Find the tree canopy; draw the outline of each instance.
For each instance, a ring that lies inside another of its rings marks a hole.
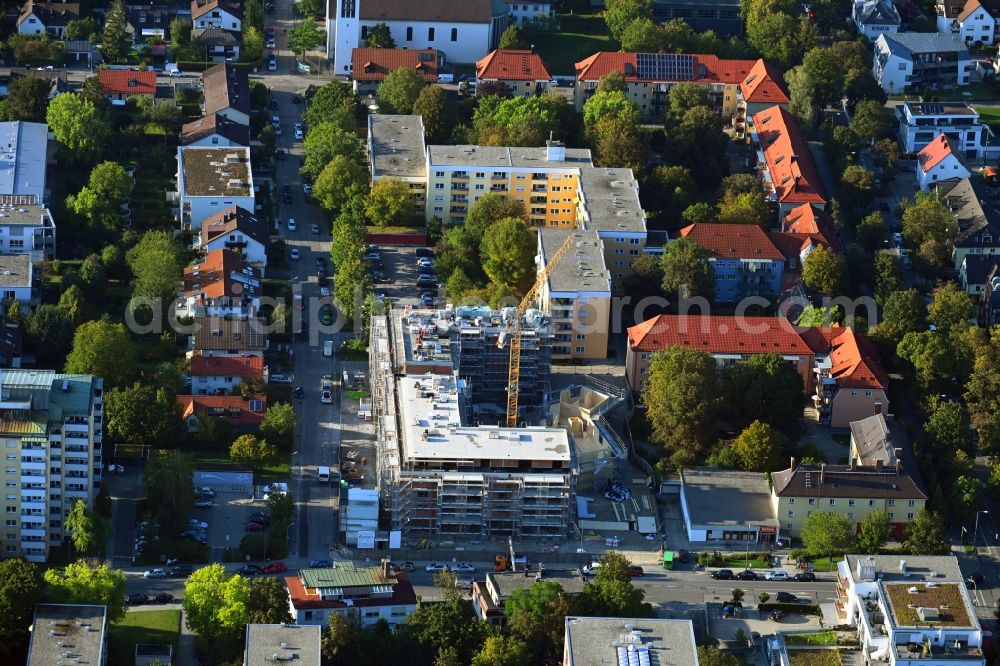
[[[131,337],[123,324],[104,319],[85,322],[77,328],[73,337],[72,349],[67,357],[65,369],[66,373],[91,374],[104,379],[105,386],[109,388],[123,384],[136,371],[137,352]]]
[[[387,74],[377,90],[380,112],[384,113],[411,114],[422,89],[427,85],[418,73],[406,67],[402,67]]]
[[[844,515],[823,511],[813,511],[806,519],[802,525],[801,536],[805,550],[808,554],[818,556],[828,556],[848,552],[853,542],[854,536],[854,525],[852,520]]]
[[[63,147],[67,156],[73,160],[87,162],[91,161],[102,151],[111,131],[109,123],[92,102],[75,93],[60,94],[50,102],[46,114],[46,121],[55,138]]]
[[[712,301],[715,295],[715,280],[714,271],[708,260],[709,256],[708,251],[686,238],[682,237],[665,244],[660,266],[664,274],[662,288],[669,296],[677,294],[685,298],[702,297]]]
[[[48,594],[51,599],[58,603],[103,605],[107,607],[108,620],[116,624],[125,617],[126,579],[123,571],[112,569],[105,563],[92,563],[81,560],[69,564],[62,570],[53,568],[44,571],[44,580],[48,587]]]

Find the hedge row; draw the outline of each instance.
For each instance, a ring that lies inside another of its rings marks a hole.
[[[757,604],[758,611],[766,613],[776,609],[786,612],[793,612],[797,613],[819,615],[820,610],[818,605],[794,603],[784,603],[770,602],[763,604]]]

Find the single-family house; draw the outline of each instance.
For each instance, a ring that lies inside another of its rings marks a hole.
[[[384,560],[377,566],[359,566],[346,559],[329,568],[302,568],[296,576],[285,577],[285,582],[289,593],[291,613],[296,624],[327,626],[330,614],[351,615],[364,627],[369,627],[384,619],[392,627],[397,627],[416,610],[417,599],[407,574],[393,571],[391,562]]]
[[[262,421],[266,413],[267,403],[265,395],[246,397],[240,395],[180,395],[175,398],[181,410],[182,418],[189,432],[195,432],[199,417],[218,419],[226,423],[234,429],[242,432],[259,430]]]
[[[263,381],[263,358],[253,355],[234,357],[227,357],[195,355],[190,360],[191,388],[193,394],[200,395],[232,394],[239,392],[240,385],[245,381],[252,380]]]
[[[181,317],[208,316],[213,317],[253,317],[259,312],[262,293],[261,277],[259,271],[247,263],[239,253],[226,249],[210,250],[191,266],[185,268],[176,306],[176,316]]]
[[[198,38],[206,50],[206,56],[209,61],[221,63],[239,60],[241,43],[240,32],[235,30],[216,27],[210,27],[199,31],[192,31],[192,36]]]
[[[557,583],[565,596],[574,597],[582,593],[587,580],[578,569],[546,569],[543,565],[528,577],[522,572],[507,571],[501,572],[487,572],[482,580],[474,580],[472,586],[472,603],[473,609],[479,619],[495,627],[505,626],[507,619],[504,612],[505,602],[516,592],[522,593],[541,581]]]
[[[362,93],[374,92],[389,73],[404,68],[417,73],[428,85],[438,82],[440,60],[443,56],[435,49],[407,49],[369,48],[353,48],[352,55],[352,79],[355,92]]]
[[[195,237],[195,247],[203,252],[210,252],[223,249],[241,254],[249,264],[259,269],[262,274],[267,262],[267,250],[270,240],[267,224],[247,210],[234,206],[225,209],[206,218],[202,221],[200,233]]]
[[[757,167],[766,195],[771,202],[777,204],[779,219],[783,219],[792,209],[803,204],[809,204],[821,209],[825,208],[827,202],[809,147],[793,114],[785,106],[777,105],[753,114],[749,128],[752,142],[756,149]]]
[[[18,33],[24,35],[39,35],[45,33],[54,38],[62,38],[69,22],[80,18],[80,5],[76,3],[64,3],[34,2],[34,0],[27,0],[20,10],[16,23]]]
[[[203,220],[225,209],[237,206],[251,211],[255,211],[255,195],[250,163],[250,148],[232,146],[224,148],[183,146],[178,148],[178,196],[180,207],[182,229],[198,229]]]
[[[247,70],[235,67],[229,63],[215,65],[206,70],[203,75],[204,109],[204,116],[222,115],[237,123],[249,126],[251,106],[249,79]]]
[[[177,10],[171,7],[149,4],[125,4],[127,24],[126,28],[134,43],[142,43],[151,38],[162,39],[168,39],[169,24],[178,14]]]
[[[1000,157],[1000,144],[989,125],[981,121],[979,113],[966,102],[933,102],[905,101],[895,108],[895,114],[899,124],[899,140],[904,153],[917,153],[933,141],[938,135],[943,134],[969,159],[990,160]]]
[[[859,32],[865,36],[869,41],[873,42],[882,34],[894,34],[899,30],[901,23],[901,17],[892,0],[854,0],[852,18]]]
[[[916,180],[921,190],[926,191],[946,180],[956,180],[967,179],[971,174],[961,150],[944,134],[940,134],[917,154]]]
[[[891,35],[881,34],[874,44],[873,75],[883,89],[890,95],[912,91],[920,92],[927,86],[946,88],[968,85],[973,66],[966,43],[956,35],[936,33],[897,32]]]
[[[679,230],[681,236],[707,250],[715,278],[715,303],[735,302],[748,296],[776,296],[781,290],[785,257],[768,236],[759,226],[751,224],[718,224],[696,223]]]
[[[1000,273],[1000,255],[994,254],[966,254],[963,258],[959,270],[959,278],[961,286],[966,293],[975,298],[978,305],[981,295],[986,292],[992,278]]]
[[[156,97],[157,87],[157,75],[154,71],[121,70],[103,69],[98,72],[98,79],[104,96],[114,105],[119,106],[123,105],[129,100],[144,98],[152,103]]]
[[[939,33],[959,36],[968,46],[985,45],[992,45],[995,40],[997,17],[995,13],[999,6],[994,3],[977,0],[938,0],[935,8],[937,29]]]
[[[259,317],[241,318],[229,318],[202,316],[196,316],[192,324],[193,330],[190,336],[188,356],[192,356],[199,353],[205,356],[225,356],[238,357],[250,355],[263,357],[264,353],[268,346],[267,341],[268,325],[265,319]]]
[[[191,16],[194,30],[201,31],[210,28],[219,28],[240,33],[242,29],[243,11],[239,4],[225,0],[191,0]]]
[[[954,268],[959,271],[965,257],[981,255],[993,256],[1000,259],[1000,214],[996,211],[1000,203],[1000,199],[991,188],[987,187],[978,179],[964,178],[960,180],[949,180],[937,183],[933,188],[940,199],[954,216],[958,229],[954,244]]]
[[[548,87],[552,79],[551,74],[539,55],[533,50],[497,49],[476,62],[476,71],[477,91],[482,84],[487,82],[500,84],[515,97],[521,96],[526,97],[540,93]]]
[[[250,147],[250,133],[249,126],[236,122],[221,114],[217,113],[184,124],[181,129],[180,136],[180,145],[184,146],[219,147],[229,147],[233,146]]]

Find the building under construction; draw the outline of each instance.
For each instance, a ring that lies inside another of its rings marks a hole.
[[[369,348],[378,462],[378,485],[383,514],[391,530],[409,536],[481,538],[563,536],[568,532],[576,474],[568,433],[560,427],[507,428],[480,424],[490,421],[473,407],[495,402],[499,422],[503,417],[508,364],[507,350],[496,347],[504,316],[486,309],[424,313],[407,310],[373,318]],[[525,321],[521,393],[523,404],[542,407],[548,388],[551,326],[540,316],[534,314]]]

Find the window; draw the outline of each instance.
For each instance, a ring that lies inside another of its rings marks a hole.
[[[440,178],[445,176],[445,172],[443,171],[436,171],[435,174],[435,176]]]
[[[869,506],[871,507],[875,506],[875,500],[869,500]]]
[[[362,26],[362,28],[361,35],[362,39],[367,39],[368,33],[368,27],[366,26]]]
[[[834,499],[830,499],[829,501],[829,505],[831,506],[835,506],[836,502],[836,500]]]
[[[794,517],[794,511],[790,510],[788,512],[788,517]]]
[[[913,520],[915,515],[914,513],[908,513],[907,515],[907,519],[909,520]]]
[[[583,341],[586,339],[586,335],[584,334],[577,334],[576,336],[576,340],[579,341]]]
[[[438,190],[443,190],[444,188],[444,184],[442,183],[435,183],[435,189]]]
[[[898,69],[901,71],[905,71],[906,69],[906,63],[899,63],[898,65]]]
[[[428,29],[428,41],[434,41],[435,32],[435,28],[431,27],[429,28]]]
[[[890,521],[893,520],[894,516],[894,513],[890,512],[887,515],[887,516]]]
[[[458,31],[457,28],[452,28],[451,31],[451,41],[456,43],[458,35]]]
[[[908,506],[911,507],[915,507],[915,500],[909,500],[908,502]]]
[[[857,390],[852,390],[851,393],[851,397],[858,397],[859,393],[859,391]]]
[[[412,41],[413,39],[413,28],[411,27],[407,27],[406,30],[406,35],[405,39],[408,41]]]
[[[849,502],[849,506],[851,507],[855,506],[856,500],[852,499],[850,499]]]
[[[866,390],[865,393],[865,397],[870,398],[873,396],[873,391],[871,390]]]
[[[816,503],[816,499],[814,498],[809,498],[808,500],[808,504],[811,506],[815,505]]]
[[[485,178],[485,172],[476,172],[475,174],[475,178],[480,179]]]
[[[795,502],[795,498],[789,498],[789,504],[794,504]]]
[[[893,499],[889,499],[887,503],[888,503],[888,506],[894,506],[895,504],[895,500]]]
[[[578,353],[583,353],[585,352],[585,348],[583,346],[579,346],[575,348],[577,354]]]

